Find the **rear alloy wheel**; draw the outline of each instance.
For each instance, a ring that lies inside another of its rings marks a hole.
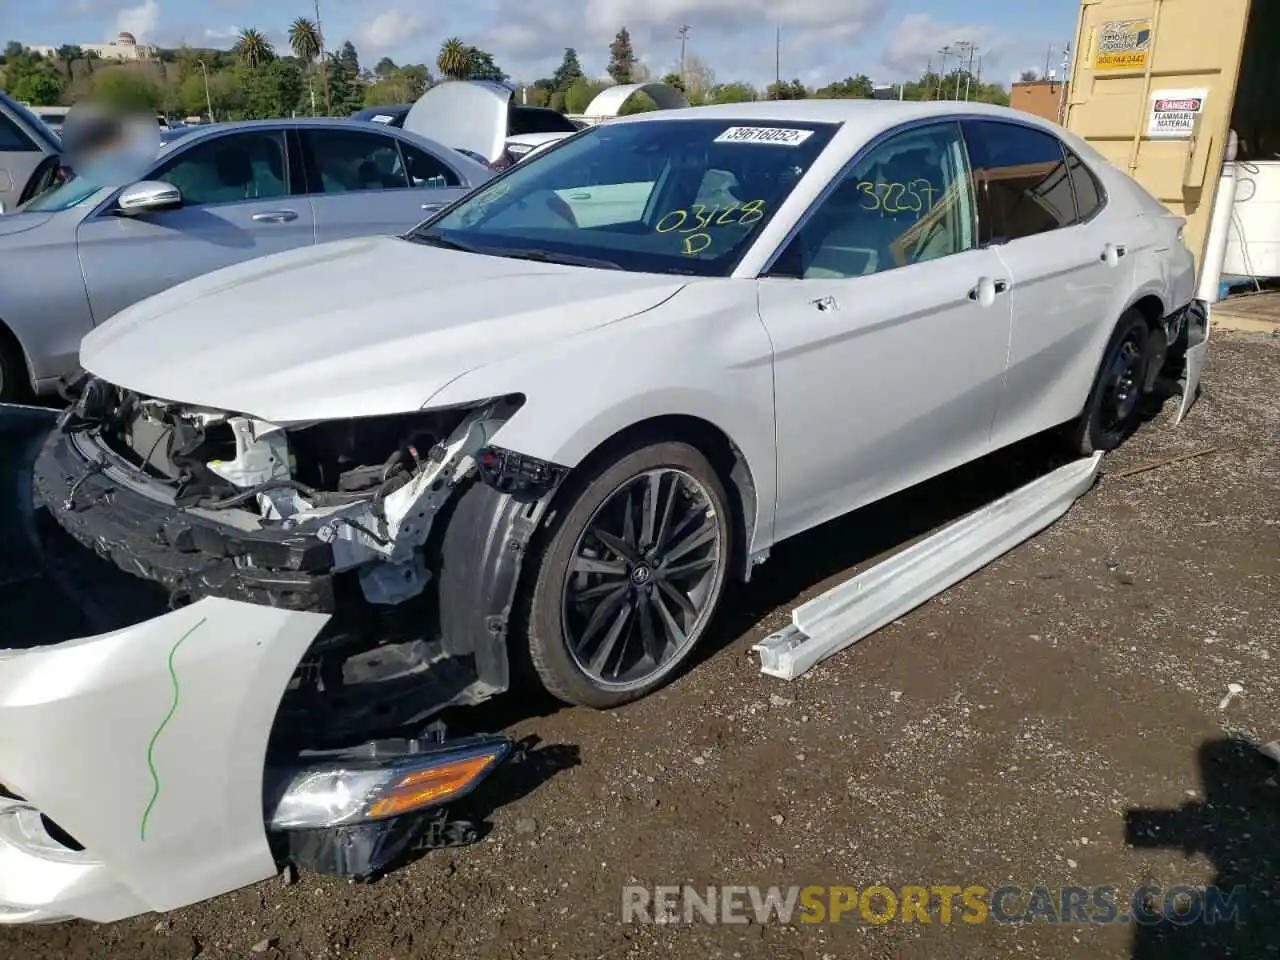
[[[1108,345],[1093,388],[1080,419],[1073,425],[1071,444],[1081,455],[1088,456],[1095,452],[1116,449],[1136,428],[1146,371],[1145,346],[1150,332],[1146,321],[1139,312],[1130,310],[1123,315]]]
[[[666,442],[646,446],[626,454],[568,495],[562,515],[540,558],[529,611],[529,653],[540,680],[550,693],[567,702],[602,709],[640,698],[666,682],[703,636],[724,591],[731,553],[732,524],[725,489],[710,464],[698,450],[684,443]]]

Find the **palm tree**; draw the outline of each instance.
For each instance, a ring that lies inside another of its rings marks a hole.
[[[308,65],[309,69],[318,70],[323,76],[326,108],[326,112],[331,111],[328,72],[316,64],[323,52],[323,40],[317,23],[303,16],[293,20],[288,32],[288,38],[294,54]]]
[[[443,42],[437,61],[441,74],[448,78],[456,80],[463,79],[467,77],[471,63],[471,48],[459,38],[452,37]]]
[[[251,68],[255,68],[275,58],[275,48],[262,32],[254,28],[246,28],[241,31],[231,50],[239,59],[243,63]]]
[[[288,31],[288,37],[290,45],[295,55],[309,65],[313,65],[321,53],[321,39],[319,31],[314,21],[303,17],[299,17],[293,21]]]

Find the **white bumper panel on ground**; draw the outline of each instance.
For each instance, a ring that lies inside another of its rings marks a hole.
[[[1189,318],[1188,345],[1185,356],[1181,398],[1174,422],[1176,424],[1181,423],[1197,398],[1199,384],[1206,361],[1211,325],[1211,304],[1205,302],[1203,306],[1203,315],[1196,309],[1192,310]]]
[[[760,654],[762,673],[793,680],[819,662],[853,644],[976,571],[1055,521],[1094,484],[1103,457],[1101,452],[1062,467],[971,514],[793,610],[791,624],[753,647]]]
[[[215,896],[273,875],[277,871],[264,830],[263,779],[267,742],[281,697],[299,661],[328,618],[209,597],[187,607],[120,631],[35,649],[0,651],[0,783],[69,833],[85,848],[79,853],[31,842],[15,815],[20,805],[0,798],[0,924],[75,917],[106,922],[152,910],[164,911]]]

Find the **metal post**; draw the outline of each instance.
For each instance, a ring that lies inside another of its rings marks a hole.
[[[202,60],[197,61],[201,67],[204,80],[204,84],[206,96],[206,103],[209,115],[209,119],[211,123],[215,121],[211,100],[206,63]]]
[[[681,25],[678,31],[678,35],[680,40],[680,75],[682,82],[685,81],[686,57],[686,45],[687,37],[690,27],[687,25]]]
[[[775,89],[780,88],[780,59],[781,37],[781,29],[780,25],[776,27],[775,52]]]
[[[327,115],[332,115],[332,100],[327,68],[323,30],[320,11],[319,0],[314,0],[314,8],[316,20],[316,27],[319,43],[319,62],[322,75]]]

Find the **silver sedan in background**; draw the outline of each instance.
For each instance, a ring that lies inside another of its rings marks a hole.
[[[0,218],[0,402],[21,399],[28,391],[47,393],[77,367],[79,341],[90,329],[126,307],[188,279],[231,264],[301,246],[365,235],[400,234],[494,175],[490,169],[451,149],[406,131],[328,118],[263,121],[211,125],[167,141],[139,182],[99,186],[74,178]]]

